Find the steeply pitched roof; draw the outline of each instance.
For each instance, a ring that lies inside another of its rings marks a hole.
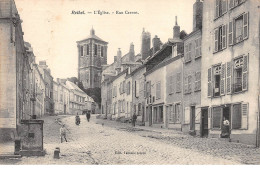
[[[66,81],[66,84],[68,88],[72,90],[76,90],[81,92],[84,93],[79,87],[72,82],[70,81]]]

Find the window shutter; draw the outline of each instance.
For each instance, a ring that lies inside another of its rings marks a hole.
[[[225,74],[226,69],[225,68],[225,64],[222,64],[221,70],[221,74],[220,87],[220,95],[225,95],[225,78],[226,72]]]
[[[199,52],[198,45],[199,47],[198,40],[200,39],[196,39],[195,42],[195,58],[199,56]]]
[[[241,103],[241,112],[242,120],[241,124],[242,122],[241,127],[243,129],[248,129],[248,115],[249,111],[248,113],[249,107],[248,108],[249,104],[247,103]]]
[[[198,86],[197,84],[198,88],[197,90],[201,90],[201,72],[199,72],[201,71],[197,72],[197,76],[198,78],[197,82]]]
[[[176,78],[176,93],[181,92],[181,73],[177,73]]]
[[[201,108],[197,106],[195,110],[195,121],[196,123],[200,123],[201,112]]]
[[[121,111],[120,110],[121,105],[121,101],[118,101],[118,115]]]
[[[190,42],[189,45],[189,61],[191,61],[193,56],[194,56],[194,51],[192,47],[192,42]]]
[[[175,123],[176,122],[176,118],[175,114],[176,116],[175,111],[175,104],[172,104],[172,106],[170,106],[170,114],[171,122]]]
[[[198,72],[195,72],[195,77],[194,75],[195,81],[194,91],[197,91],[198,89]]]
[[[215,49],[214,47],[214,52],[217,52],[218,50],[218,37],[219,31],[218,33],[218,28],[214,30],[214,38],[215,42],[214,40],[215,46],[214,44]]]
[[[137,96],[137,85],[136,84],[137,84],[135,80],[135,96],[136,98]]]
[[[249,24],[248,26],[249,20],[249,13],[245,13],[244,15],[243,13],[243,39],[247,39],[248,38],[249,30]]]
[[[157,90],[158,95],[157,98],[160,98],[160,83],[158,83]]]
[[[146,89],[146,98],[148,99],[150,94],[149,93],[149,80],[146,84],[147,88]]]
[[[215,17],[216,19],[219,15],[219,4],[220,0],[214,0],[216,1],[215,6]]]
[[[243,91],[248,89],[248,65],[249,67],[248,62],[248,57],[246,54],[243,58],[243,63],[244,61],[242,71],[243,72],[242,75],[242,89]]]
[[[184,121],[185,124],[189,124],[190,122],[190,107],[185,107],[185,115],[184,118],[185,116]]]
[[[208,129],[212,129],[212,119],[211,112],[211,108],[208,108]]]
[[[229,24],[229,29],[228,36],[229,36],[228,40],[228,44],[231,45],[233,44],[233,21],[230,21]]]
[[[170,88],[171,86],[170,90],[171,88],[171,92],[172,94],[174,90],[173,85],[174,87],[173,75],[171,75],[171,81]]]
[[[233,8],[234,6],[234,0],[229,0],[229,9]]]
[[[132,82],[129,81],[129,95],[131,92]]]
[[[130,82],[127,82],[126,88],[126,92],[128,96],[128,90],[129,92],[128,87],[128,83]]]
[[[189,75],[188,78],[188,92],[191,93],[192,89],[192,75]]]
[[[222,28],[222,49],[225,49],[226,47],[227,41],[227,39],[226,36],[227,38],[226,33],[227,29],[227,25],[223,25]]]
[[[222,0],[222,13],[223,15],[226,11],[227,13],[228,0]]]
[[[143,97],[145,98],[146,97],[146,93],[147,89],[146,90],[146,85],[145,81],[142,81],[143,91]]]
[[[186,94],[188,90],[188,77],[186,75],[184,78],[184,94]]]
[[[202,38],[200,37],[198,41],[199,41],[199,56],[201,56],[201,44]]]
[[[212,81],[212,68],[209,68],[208,71],[208,97],[211,97],[212,95],[212,87],[211,83]]]
[[[167,90],[165,90],[169,93],[167,94],[171,94],[170,87],[171,80],[170,82],[171,77],[170,75],[167,79]]]
[[[232,93],[231,90],[232,84],[231,86],[232,82],[231,77],[232,73],[231,62],[227,62],[226,69],[226,90],[227,94],[231,94]]]
[[[188,60],[188,45],[186,43],[184,51],[184,57],[186,63]]]
[[[148,92],[150,98],[151,95],[151,81],[149,81],[149,86],[148,87],[149,91]]]
[[[124,80],[123,82],[123,93],[127,92],[126,91],[126,85]]]

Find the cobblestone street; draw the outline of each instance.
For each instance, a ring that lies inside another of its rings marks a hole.
[[[0,164],[95,164],[157,164],[260,164],[260,150],[250,146],[213,139],[201,138],[185,135],[177,131],[147,128],[138,126],[134,129],[128,124],[94,118],[96,117],[92,115],[90,122],[87,122],[85,116],[81,116],[81,123],[79,126],[75,125],[75,120],[74,116],[52,116],[44,118],[44,147],[46,150],[46,155],[43,157],[24,157],[16,159],[10,159],[0,160]],[[65,124],[67,131],[67,136],[68,142],[60,143],[59,130],[61,122]],[[56,147],[61,147],[60,159],[53,159],[53,152]]]

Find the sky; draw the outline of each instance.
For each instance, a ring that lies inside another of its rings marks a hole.
[[[22,27],[24,34],[24,40],[28,42],[32,45],[37,62],[45,59],[49,67],[54,78],[58,78],[77,77],[78,54],[76,41],[82,40],[90,34],[90,30],[93,26],[96,35],[108,43],[108,64],[112,63],[119,47],[123,55],[129,52],[130,44],[132,41],[135,46],[135,54],[140,52],[141,35],[143,28],[151,33],[151,39],[157,34],[163,43],[167,42],[168,38],[173,38],[173,33],[172,29],[175,24],[175,16],[178,16],[178,24],[180,28],[188,33],[192,32],[193,8],[194,0],[105,0],[15,0],[18,11],[22,20]],[[129,11],[138,12],[138,14],[116,14],[116,11],[124,12]],[[97,10],[109,12],[111,14],[94,14]],[[70,14],[74,11],[84,11],[86,14]],[[88,14],[90,11],[92,14]]]

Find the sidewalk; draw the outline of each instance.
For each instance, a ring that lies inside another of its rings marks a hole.
[[[181,136],[191,136],[187,134],[180,131],[179,131],[172,129],[159,128],[144,126],[140,126],[139,127],[138,122],[134,128],[131,123],[123,123],[119,121],[103,119],[102,118],[96,119],[95,117],[97,125],[98,124],[103,124],[101,123],[112,125],[116,127],[118,129],[125,129],[135,131],[141,131],[152,132],[160,134],[166,136],[170,135]]]
[[[14,153],[14,142],[10,141],[8,142],[1,142],[0,145],[0,156],[5,155],[13,155]]]
[[[177,146],[184,149],[188,149],[205,154],[209,154],[213,156],[224,158],[224,159],[237,161],[241,163],[248,164],[260,164],[260,148],[256,148],[253,146],[232,142],[227,141],[222,139],[214,138],[203,138],[196,136],[192,136],[188,134],[175,130],[149,127],[145,126],[138,126],[134,127],[129,123],[123,123],[111,120],[96,119],[96,124],[104,124],[104,127],[109,126],[107,127],[112,127],[118,130],[124,131],[128,131],[143,137],[160,142],[164,142],[165,144],[169,144],[173,146]]]

